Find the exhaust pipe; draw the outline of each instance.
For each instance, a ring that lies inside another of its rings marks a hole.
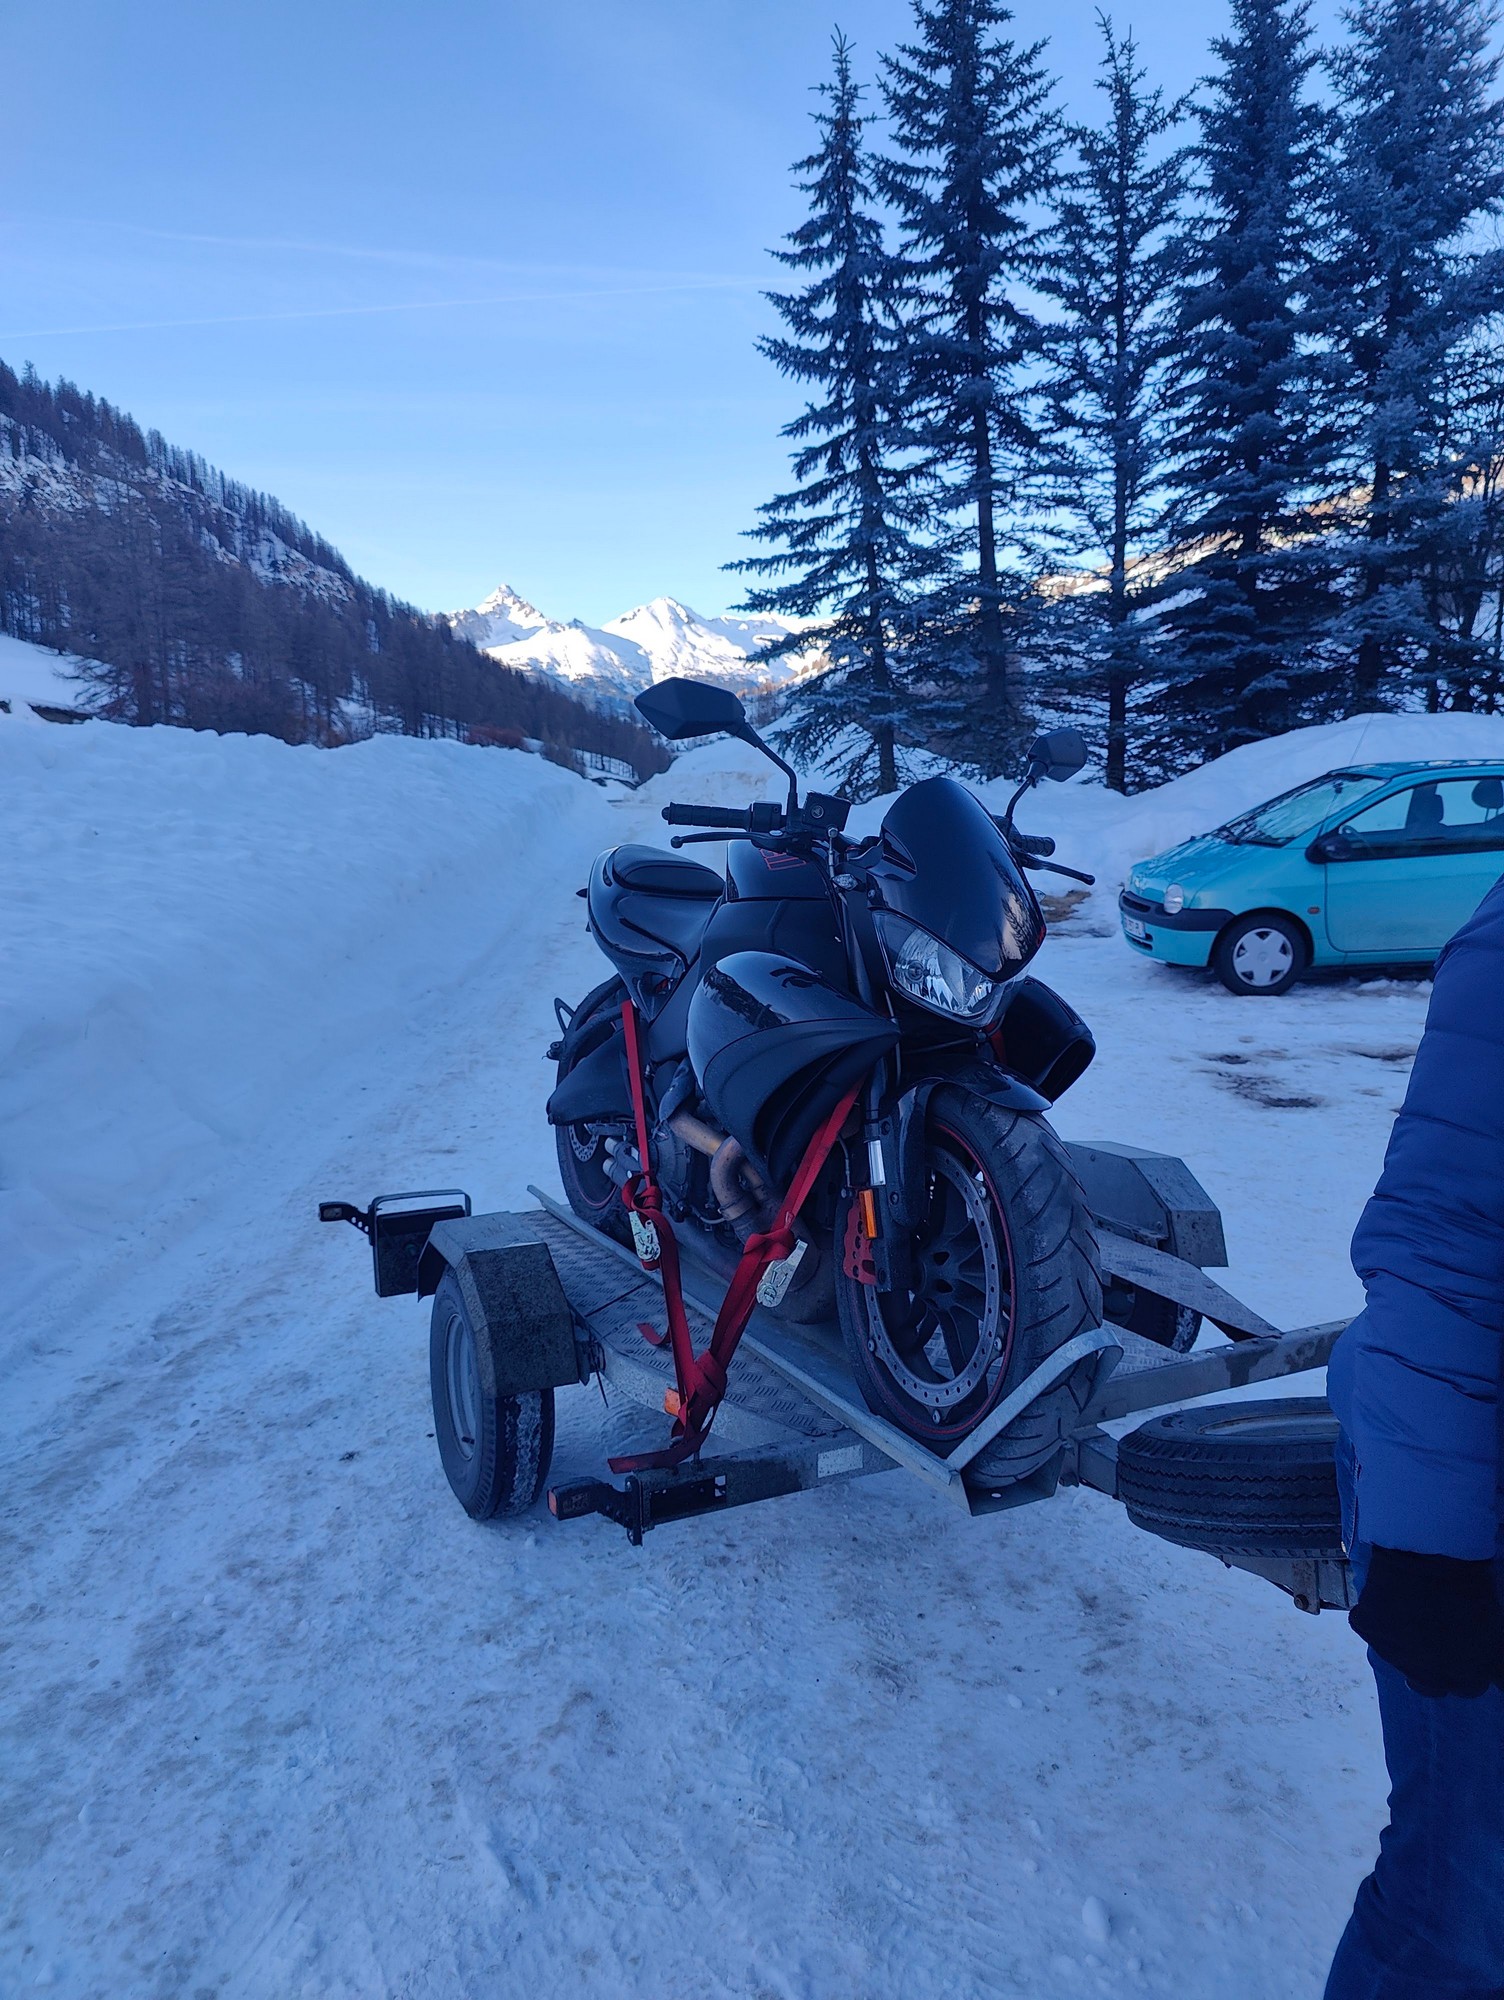
[[[687,1111],[681,1111],[668,1121],[668,1129],[693,1149],[712,1158],[727,1141],[727,1135],[717,1130]]]
[[[758,1227],[770,1224],[776,1209],[776,1193],[749,1158],[740,1143],[687,1111],[681,1111],[668,1121],[668,1129],[682,1141],[710,1159],[709,1184],[720,1211],[743,1241]]]

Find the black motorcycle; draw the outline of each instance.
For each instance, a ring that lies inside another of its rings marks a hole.
[[[637,697],[639,712],[670,741],[726,732],[758,747],[788,778],[787,801],[733,809],[672,803],[662,815],[670,824],[706,829],[671,842],[727,841],[727,875],[650,845],[622,845],[597,859],[586,891],[589,929],[616,971],[572,1010],[559,1000],[558,1081],[548,1103],[566,1196],[577,1214],[652,1255],[651,1233],[624,1201],[648,1170],[675,1236],[728,1279],[748,1242],[771,1227],[804,1163],[824,1159],[793,1226],[793,1252],[768,1268],[757,1297],[786,1319],[835,1322],[867,1406],[938,1451],[949,1451],[1053,1351],[1101,1322],[1102,1295],[1093,1227],[1067,1157],[1044,1114],[1093,1060],[1094,1040],[1078,1014],[1026,970],[1046,935],[1042,911],[1023,870],[1043,868],[1089,883],[1093,878],[1048,862],[1054,843],[1013,827],[1018,799],[1043,778],[1069,778],[1087,759],[1079,733],[1062,728],[1035,739],[1024,779],[1000,818],[952,778],[926,778],[899,795],[874,836],[847,838],[848,800],[799,788],[794,771],[756,734],[734,694],[710,685],[670,678]],[[1084,1361],[978,1455],[977,1473],[1019,1478],[1048,1453],[1067,1399],[1085,1401],[1095,1364]]]

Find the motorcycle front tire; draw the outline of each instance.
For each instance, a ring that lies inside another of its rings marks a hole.
[[[923,1219],[913,1239],[914,1283],[903,1295],[882,1292],[853,1273],[864,1269],[850,1198],[838,1220],[837,1304],[846,1352],[867,1407],[943,1455],[954,1449],[1012,1389],[1069,1339],[1101,1324],[1102,1288],[1094,1227],[1065,1149],[1050,1126],[1038,1115],[1008,1112],[955,1085],[935,1091],[926,1113]],[[974,1482],[1008,1484],[1036,1470],[1057,1449],[1061,1423],[1084,1408],[1097,1379],[1098,1364],[1089,1358],[1048,1391],[978,1455],[967,1474]]]

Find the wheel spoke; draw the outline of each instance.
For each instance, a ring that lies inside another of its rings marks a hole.
[[[958,1315],[954,1308],[948,1308],[942,1316],[941,1323],[944,1344],[953,1378],[960,1375],[970,1359],[975,1346],[975,1321],[971,1322],[970,1336],[958,1324]]]
[[[920,1404],[924,1416],[943,1420],[982,1392],[1004,1347],[1011,1306],[1006,1278],[1006,1255],[989,1187],[971,1157],[941,1144],[929,1156],[924,1220],[913,1239],[914,1272],[911,1293],[901,1298],[869,1296],[879,1352],[896,1385]]]

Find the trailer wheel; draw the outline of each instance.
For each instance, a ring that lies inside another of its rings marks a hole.
[[[1120,1282],[1104,1285],[1103,1312],[1105,1320],[1177,1353],[1188,1353],[1194,1346],[1202,1324],[1202,1315],[1194,1309],[1165,1298],[1144,1288]]]
[[[1293,1398],[1231,1402],[1186,1409],[1151,1419],[1119,1441],[1118,1490],[1135,1525],[1178,1544],[1219,1554],[1259,1557],[1340,1558],[1343,1553],[1334,1457],[1338,1423],[1324,1398]]]
[[[535,1504],[547,1479],[554,1441],[554,1396],[551,1387],[507,1397],[485,1391],[478,1338],[453,1271],[445,1271],[434,1296],[430,1342],[430,1380],[436,1440],[448,1482],[467,1513],[476,1520],[523,1513]]]

